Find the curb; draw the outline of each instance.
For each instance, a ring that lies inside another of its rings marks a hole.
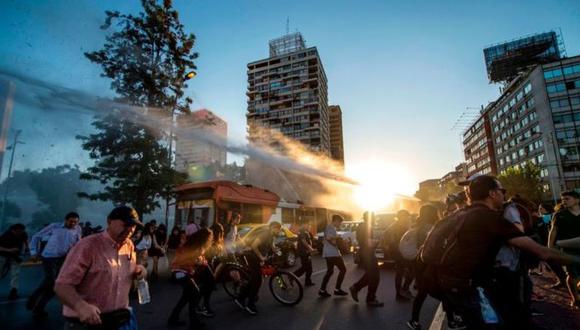
[[[436,311],[430,326],[429,325],[429,330],[444,330],[448,328],[444,325],[445,318],[446,316],[441,303],[440,303]]]

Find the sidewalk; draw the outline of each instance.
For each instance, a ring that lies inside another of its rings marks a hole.
[[[545,314],[542,316],[537,316],[533,318],[534,322],[540,327],[545,329],[562,330],[567,330],[578,329],[580,322],[580,311],[569,306],[570,299],[566,288],[554,289],[547,288],[558,280],[553,274],[544,273],[544,275],[532,275],[532,280],[534,283],[534,294],[532,307]]]

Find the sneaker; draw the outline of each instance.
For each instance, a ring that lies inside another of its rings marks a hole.
[[[246,306],[244,302],[238,298],[236,298],[233,301],[240,309],[245,310],[246,310]]]
[[[356,287],[352,286],[349,289],[349,291],[353,300],[356,302],[360,301],[358,299],[358,291],[354,288]]]
[[[544,313],[534,308],[531,308],[530,311],[530,315],[533,316],[544,316]]]
[[[339,296],[345,296],[349,294],[341,289],[335,289],[334,294],[334,295]]]
[[[409,321],[406,323],[409,328],[413,330],[420,330],[422,329],[420,323],[416,321]]]
[[[367,306],[372,307],[383,307],[384,305],[384,303],[379,301],[375,299],[376,300],[368,301],[366,302]]]
[[[318,295],[323,298],[326,298],[331,296],[331,294],[330,294],[325,290],[319,290]]]
[[[8,298],[8,300],[16,300],[18,297],[17,289],[16,288],[12,288],[9,293]]]
[[[202,315],[202,316],[211,318],[215,316],[215,312],[210,309],[206,308],[204,308],[197,311],[197,314]]]
[[[250,315],[256,315],[258,312],[256,306],[253,304],[248,304],[245,309]]]

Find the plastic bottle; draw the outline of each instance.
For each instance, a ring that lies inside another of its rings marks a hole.
[[[142,279],[137,282],[138,298],[139,305],[140,304],[146,304],[150,302],[150,294],[149,290],[148,283],[145,279]]]
[[[499,323],[499,319],[495,311],[491,305],[489,301],[485,295],[483,288],[479,287],[477,287],[477,288],[479,295],[480,304],[482,316],[483,319],[486,324],[497,324]]]

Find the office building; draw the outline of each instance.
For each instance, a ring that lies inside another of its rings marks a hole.
[[[189,173],[192,167],[201,167],[216,164],[223,166],[226,164],[226,150],[225,146],[218,146],[184,136],[178,136],[176,143],[176,160],[175,158],[176,170],[182,172]],[[212,112],[206,109],[202,109],[188,114],[181,114],[177,120],[177,124],[180,130],[187,132],[187,129],[193,129],[206,131],[210,134],[225,138],[227,137],[227,123]]]
[[[307,47],[300,33],[294,33],[269,41],[270,54],[268,58],[252,62],[247,65],[248,83],[247,94],[248,98],[247,111],[246,115],[250,142],[277,146],[277,142],[267,134],[267,130],[272,129],[280,132],[286,136],[302,143],[307,146],[310,150],[330,156],[329,116],[328,109],[327,79],[316,47]]]
[[[462,135],[464,155],[466,162],[466,177],[476,174],[486,174],[497,175],[497,170],[493,141],[491,129],[491,124],[489,118],[489,112],[492,107],[492,103],[480,111],[480,116]]]
[[[536,66],[513,80],[504,88],[503,93],[498,100],[494,102],[489,111],[493,140],[499,173],[511,166],[522,166],[528,161],[542,166],[541,176],[544,182],[544,190],[550,193],[555,200],[563,190],[574,189],[580,190],[580,159],[579,155],[580,139],[580,56],[568,57],[554,62]]]
[[[342,116],[342,111],[340,105],[330,105],[329,108],[329,124],[330,146],[331,158],[341,163],[344,168],[344,146],[343,139]]]

